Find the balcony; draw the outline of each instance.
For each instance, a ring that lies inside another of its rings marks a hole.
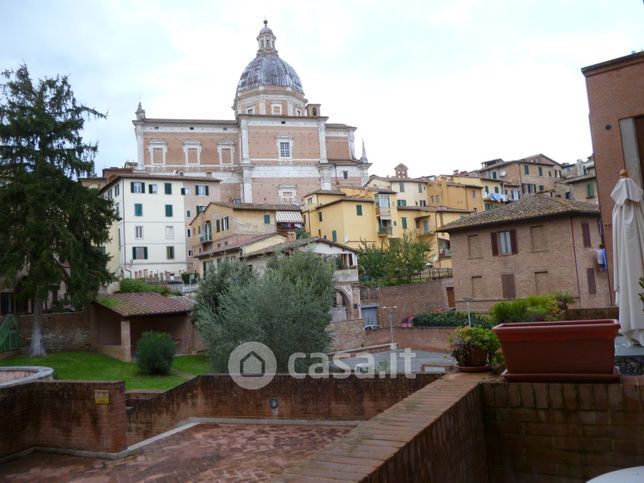
[[[333,278],[335,282],[358,282],[359,279],[358,274],[358,268],[346,268],[344,269],[337,269],[334,271]]]
[[[378,236],[392,236],[393,231],[391,226],[379,226],[378,229]]]
[[[440,248],[439,251],[439,258],[449,258],[452,256],[450,248]]]
[[[206,232],[208,233],[201,234],[199,237],[201,243],[208,243],[212,242],[212,233],[210,232]]]
[[[382,206],[376,205],[376,216],[381,217],[390,217],[391,215],[391,210],[390,206]]]

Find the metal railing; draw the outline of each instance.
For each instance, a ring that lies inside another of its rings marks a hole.
[[[20,348],[19,319],[15,314],[7,314],[2,320],[0,324],[0,352],[6,352],[16,350]]]

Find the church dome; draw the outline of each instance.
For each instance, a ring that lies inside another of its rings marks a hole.
[[[289,64],[280,58],[275,47],[275,37],[271,29],[267,27],[267,21],[263,21],[265,25],[261,30],[257,38],[259,47],[256,57],[247,66],[244,70],[240,78],[237,88],[237,96],[244,91],[263,86],[270,86],[289,87],[294,91],[303,95],[303,89],[299,76]]]

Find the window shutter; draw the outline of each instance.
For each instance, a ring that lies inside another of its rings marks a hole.
[[[136,192],[134,190],[134,182],[132,182],[130,183],[131,187],[131,193],[132,193]]]
[[[518,245],[517,241],[516,230],[510,230],[510,238],[511,244],[512,254],[518,254]]]
[[[516,299],[515,283],[513,274],[501,274],[502,281],[502,286],[503,298],[508,299]]]
[[[588,291],[588,292],[591,296],[597,293],[596,286],[594,271],[594,268],[587,268]]]
[[[185,195],[186,194],[185,192],[185,188],[181,188],[181,195]]]
[[[208,196],[209,196],[209,187],[207,184],[205,187],[205,195]]]
[[[590,227],[588,223],[582,223],[581,226],[582,230],[583,244],[584,247],[591,247]]]
[[[499,255],[498,244],[498,237],[496,232],[492,232],[491,234],[490,232],[491,240],[492,252],[493,256],[497,256]]]
[[[148,248],[146,247],[144,247],[144,259],[148,259]]]
[[[132,247],[132,259],[136,259],[137,258],[136,255],[136,247]]]

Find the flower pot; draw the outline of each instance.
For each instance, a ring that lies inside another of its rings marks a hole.
[[[478,347],[471,347],[467,356],[462,359],[464,360],[458,360],[457,368],[462,372],[484,372],[490,370],[490,368],[487,363],[488,359],[488,352]]]
[[[492,329],[498,335],[506,365],[505,378],[512,381],[588,382],[613,381],[620,379],[614,365],[614,341],[620,326],[616,320],[589,320],[583,321],[534,322],[530,323],[503,323]]]

